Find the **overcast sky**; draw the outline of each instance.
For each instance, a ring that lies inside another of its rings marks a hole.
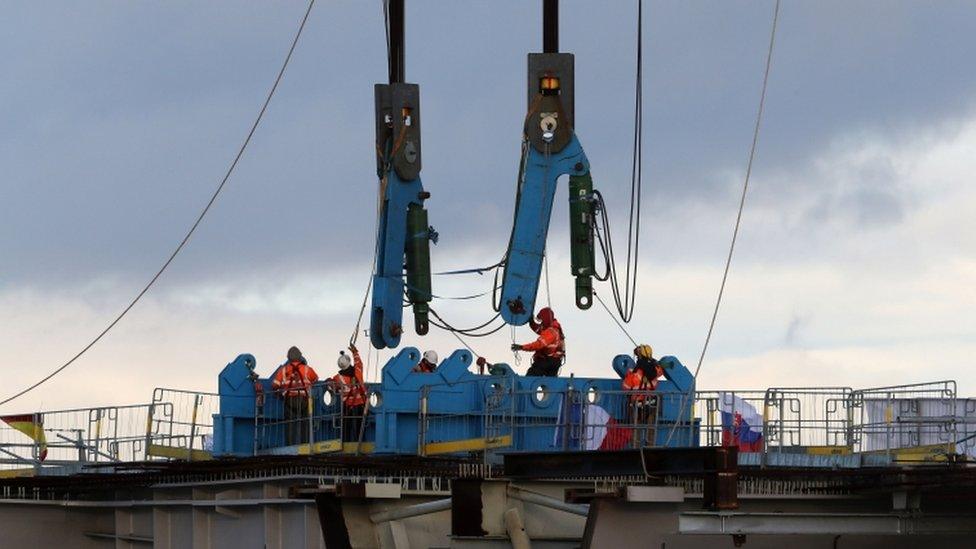
[[[957,378],[961,394],[976,395],[976,187],[971,182],[976,169],[976,4],[969,2],[785,2],[782,8],[761,140],[726,298],[698,385],[703,388],[827,385],[860,387]],[[69,358],[109,322],[157,269],[203,206],[245,135],[282,60],[305,7],[304,2],[5,2],[0,23],[0,356],[5,397]],[[216,206],[159,284],[104,341],[52,382],[0,412],[149,400],[154,386],[215,390],[218,371],[239,353],[252,352],[265,376],[298,344],[321,374],[329,374],[353,328],[370,271],[375,193],[372,86],[387,77],[381,1],[319,1],[267,117]],[[638,310],[627,330],[662,354],[674,354],[692,368],[701,349],[732,228],[752,131],[772,13],[772,1],[645,3],[645,200]],[[407,1],[407,80],[421,84],[425,186],[432,194],[429,217],[442,238],[431,254],[437,271],[492,264],[503,254],[510,225],[525,99],[525,53],[542,49],[539,1]],[[576,127],[620,238],[626,223],[634,83],[635,1],[562,2],[561,49],[576,54]],[[567,374],[606,376],[613,355],[633,347],[601,309],[575,311],[568,265],[566,190],[560,186],[550,234],[552,303],[568,335]],[[434,304],[456,324],[477,324],[492,314],[487,300]],[[492,281],[476,276],[436,278],[435,294],[461,295],[485,291]],[[510,360],[511,332],[470,343],[490,360]],[[437,331],[423,339],[408,333],[402,343],[448,355],[459,343]],[[514,337],[527,342],[531,333],[522,327]]]

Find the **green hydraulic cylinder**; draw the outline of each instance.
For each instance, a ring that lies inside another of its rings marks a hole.
[[[431,230],[428,224],[428,214],[426,209],[416,204],[410,204],[407,214],[407,236],[405,253],[406,263],[407,297],[413,308],[416,333],[420,335],[425,335],[429,328],[428,322],[429,304],[431,300],[430,248]]]
[[[575,278],[576,298],[577,307],[581,309],[588,309],[592,304],[592,278],[595,273],[595,264],[593,222],[593,214],[594,208],[592,200],[593,183],[591,175],[588,171],[585,175],[571,175],[569,181],[570,238],[571,242],[571,271]]]

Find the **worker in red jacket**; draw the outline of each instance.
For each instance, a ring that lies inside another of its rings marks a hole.
[[[433,350],[428,350],[424,352],[421,360],[412,370],[412,372],[419,373],[433,373],[436,369],[438,365],[438,354]]]
[[[350,344],[349,349],[353,356],[341,352],[337,362],[340,371],[331,378],[331,382],[338,392],[342,401],[342,441],[347,442],[354,442],[359,440],[359,435],[365,412],[366,394],[366,388],[363,376],[363,362],[355,345]]]
[[[664,375],[663,367],[652,355],[653,351],[650,345],[642,344],[635,348],[634,352],[636,360],[635,367],[627,373],[622,383],[622,388],[626,391],[630,391],[628,400],[632,402],[646,402],[651,396],[650,392],[655,391],[657,387],[659,378]]]
[[[658,396],[655,392],[659,383],[658,379],[664,375],[663,367],[653,356],[653,351],[650,345],[642,344],[633,349],[636,361],[635,367],[626,374],[622,382],[622,388],[627,394],[628,421],[632,426],[634,447],[653,446],[656,442],[656,422],[659,405]]]
[[[565,356],[565,337],[562,329],[551,308],[546,307],[540,310],[536,316],[537,321],[530,318],[530,328],[539,335],[536,340],[527,344],[512,344],[512,350],[519,351],[534,351],[532,363],[526,374],[528,376],[545,376],[552,377],[556,376]]]
[[[310,416],[312,404],[310,396],[312,385],[319,379],[317,374],[307,363],[300,350],[293,345],[287,352],[287,361],[277,371],[272,381],[272,389],[274,394],[284,401],[284,418],[286,425],[285,434],[286,444],[290,445],[308,442],[309,426],[307,422]]]

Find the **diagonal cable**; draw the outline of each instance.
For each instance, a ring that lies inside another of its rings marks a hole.
[[[780,9],[780,0],[776,0],[774,8],[767,54],[760,96],[746,171],[734,228],[719,289],[711,317],[705,340],[692,378],[697,381],[713,332],[724,293],[739,231],[760,134],[760,130],[764,111],[767,88],[773,54]],[[676,420],[670,431],[665,446],[669,443],[678,424]],[[686,398],[688,393],[684,394],[679,409],[679,414],[683,413]]]
[[[315,3],[315,0],[310,0],[282,65],[250,129],[219,184],[187,233],[151,279],[113,321],[90,342],[69,360],[32,385],[1,401],[0,407],[30,392],[56,376],[76,361],[101,340],[109,331],[113,329],[154,285],[185,246],[215,202],[231,176],[247,148],[267,109],[280,83]]]

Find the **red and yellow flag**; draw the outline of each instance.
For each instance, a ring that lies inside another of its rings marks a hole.
[[[0,419],[15,429],[25,434],[38,444],[38,458],[43,461],[47,455],[47,445],[43,427],[43,423],[41,414],[23,414],[17,415],[0,416]]]

